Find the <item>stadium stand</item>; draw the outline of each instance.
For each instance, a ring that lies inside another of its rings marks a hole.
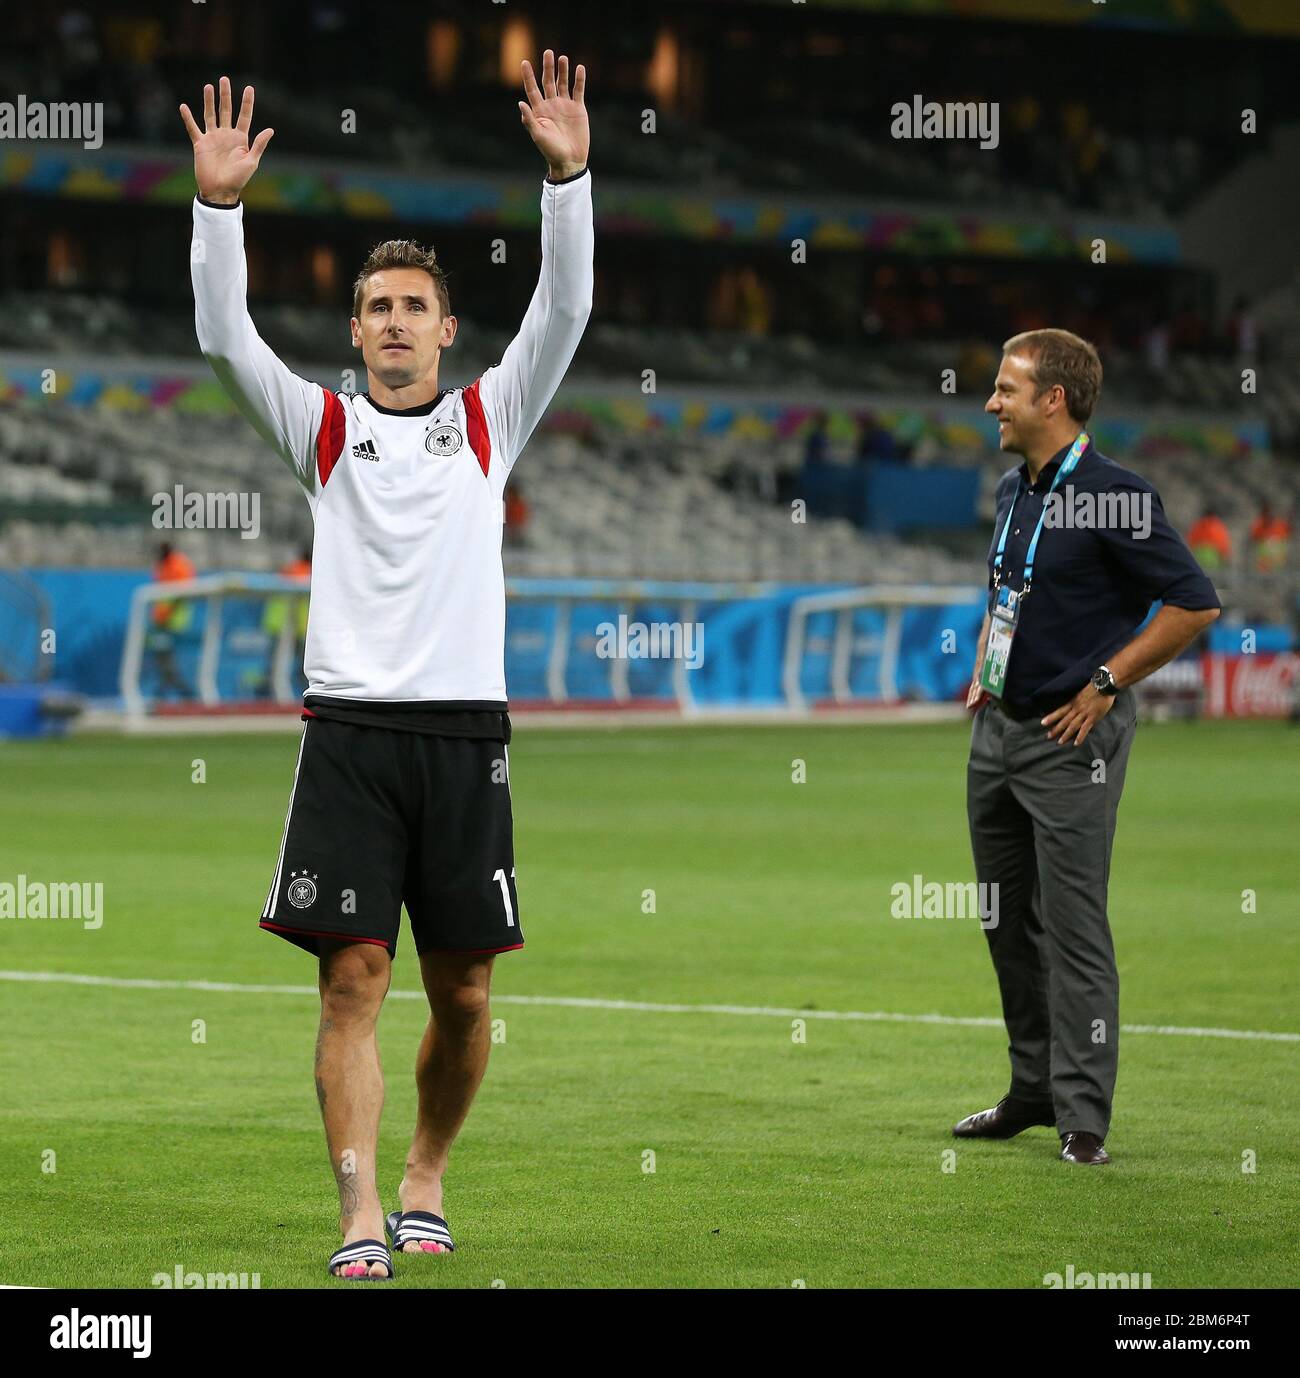
[[[1225,519],[1235,556],[1216,578],[1241,615],[1291,616],[1297,580],[1294,541],[1283,570],[1265,577],[1251,567],[1249,533],[1262,501],[1293,514],[1300,499],[1300,288],[1280,281],[1250,301],[1226,295],[1212,265],[1182,256],[1178,217],[1241,167],[1245,146],[1184,88],[1186,71],[1219,55],[1212,35],[1190,35],[1176,75],[1153,63],[1147,36],[1088,30],[1071,35],[1074,52],[1108,64],[1114,101],[1094,109],[1069,84],[1033,25],[986,25],[960,46],[942,21],[826,12],[794,43],[774,7],[745,5],[731,25],[695,25],[684,5],[659,37],[595,25],[591,62],[619,75],[602,102],[600,186],[625,189],[624,210],[599,236],[596,311],[564,388],[519,468],[528,526],[507,533],[505,567],[514,577],[784,581],[788,583],[982,582],[993,489],[1006,466],[980,413],[1006,335],[1051,322],[1096,339],[1108,370],[1098,422],[1104,447],[1155,482],[1174,525],[1186,532],[1209,504]],[[310,535],[309,512],[291,479],[222,401],[196,351],[187,269],[187,189],[140,208],[135,184],[156,188],[179,151],[174,102],[210,76],[213,57],[183,28],[147,16],[103,26],[85,6],[16,14],[0,71],[46,99],[104,99],[109,166],[86,201],[74,165],[41,173],[34,195],[0,184],[12,234],[0,270],[0,562],[15,568],[146,568],[154,555],[153,502],[174,488],[259,494],[261,539],[216,529],[180,533],[199,570],[277,570]],[[327,81],[355,56],[359,8],[301,0],[249,18],[259,34],[259,112],[273,112],[285,204],[260,208],[250,243],[250,302],[260,333],[285,360],[328,387],[359,387],[345,328],[350,270],[379,235],[405,233],[436,241],[462,325],[443,380],[466,384],[501,355],[530,286],[536,248],[516,206],[533,196],[537,170],[502,90],[498,53],[459,10],[442,27],[395,6],[384,15],[410,38],[401,101],[381,85],[348,83],[356,121],[345,134]],[[428,179],[451,174],[492,187],[487,218],[401,220],[345,202],[319,213],[339,169]],[[915,475],[977,474],[964,522],[911,529],[832,495],[889,464]],[[884,65],[891,91],[978,102],[995,88],[1003,103],[999,145],[889,138],[889,102],[856,82]],[[1287,64],[1261,36],[1236,44],[1216,78],[1278,119],[1300,115]],[[809,98],[776,119],[737,97],[747,54],[770,40],[782,59],[767,80],[796,84]],[[791,267],[788,242],[732,233],[735,195],[807,227],[817,271]],[[1116,262],[1099,274],[1081,247],[1090,215],[1122,217]],[[845,233],[853,212],[893,214],[893,207],[931,207],[904,231]],[[481,267],[484,225],[497,214],[512,247],[506,273]],[[681,58],[678,82],[664,85],[657,64],[620,64],[621,43]],[[808,459],[819,412],[829,419],[820,481]],[[721,78],[706,93],[691,85],[691,53]],[[42,396],[41,375],[51,368],[63,380],[54,399]],[[1259,387],[1243,390],[1242,369],[1258,370]],[[808,500],[807,522],[790,519],[797,499]],[[668,205],[672,232],[655,232]]]
[[[732,29],[691,20],[682,6],[683,39],[718,77],[705,92],[687,86],[675,101],[653,86],[626,82],[603,111],[602,172],[649,182],[858,194],[868,186],[876,196],[1052,209],[1070,206],[1145,217],[1176,213],[1242,156],[1242,148],[1181,77],[1191,63],[1250,103],[1295,113],[1297,98],[1284,61],[1262,38],[1224,50],[1211,36],[1187,36],[1178,77],[1158,61],[1159,37],[1132,31],[1123,45],[1091,32],[1075,34],[1067,59],[1018,26],[993,24],[955,44],[949,25],[826,10],[801,42],[793,42],[780,14],[753,6]],[[427,17],[399,6],[385,6],[385,33],[405,33],[410,79],[399,98],[379,83],[348,93],[355,120],[344,135],[337,102],[324,94],[332,72],[342,75],[365,42],[373,7],[296,0],[268,15],[258,86],[277,114],[277,148],[285,154],[333,155],[427,170],[527,172],[530,166],[499,99],[497,57],[470,23],[445,21],[457,34],[429,33]],[[40,94],[48,99],[104,99],[107,139],[155,144],[169,140],[177,101],[206,78],[208,56],[148,15],[100,27],[91,11],[75,5],[15,14],[0,67],[0,81],[41,71]],[[934,100],[977,101],[1000,97],[1005,108],[997,149],[925,140],[901,146],[886,137],[888,101],[878,111],[858,93],[863,71],[875,65],[891,72],[891,89],[932,93]],[[782,78],[805,95],[800,118],[763,119],[739,93],[744,55],[765,47],[780,50]],[[640,36],[654,44],[655,15],[627,17],[630,33],[592,29],[593,61],[605,70],[624,68],[620,51]],[[1068,60],[1104,61],[1112,79],[1105,109],[1092,108],[1069,80]],[[657,113],[659,140],[641,135],[646,110]],[[1005,73],[1014,71],[1018,89],[1007,99]],[[416,54],[431,52],[424,72]]]

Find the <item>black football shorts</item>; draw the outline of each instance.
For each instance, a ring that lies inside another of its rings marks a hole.
[[[417,953],[441,951],[488,955],[523,947],[515,882],[507,748],[504,741],[423,734],[312,718],[306,722],[278,861],[260,926],[316,954],[323,938],[373,943],[395,954],[403,903],[407,908]]]

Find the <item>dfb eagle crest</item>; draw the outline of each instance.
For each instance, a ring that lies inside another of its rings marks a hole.
[[[429,453],[439,456],[449,456],[454,454],[461,448],[463,438],[459,430],[453,425],[444,425],[431,430],[425,438],[425,448]]]
[[[297,872],[291,873],[291,880],[287,890],[287,897],[290,903],[296,908],[303,909],[310,907],[314,902],[317,896],[317,888],[314,882],[317,877],[311,877],[304,871],[300,876]]]

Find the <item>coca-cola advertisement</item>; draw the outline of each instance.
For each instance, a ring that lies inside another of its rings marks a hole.
[[[1285,718],[1290,715],[1300,674],[1300,655],[1288,652],[1245,655],[1208,654],[1203,657],[1205,688],[1204,712],[1208,718]]]

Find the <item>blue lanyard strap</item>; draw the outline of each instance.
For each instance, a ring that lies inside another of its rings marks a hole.
[[[1069,452],[1060,465],[1046,496],[1027,553],[1024,574],[1024,591],[1028,591],[1032,581],[1033,564],[1047,509],[1047,502],[1061,480],[1074,470],[1090,440],[1088,433],[1083,430],[1071,445]],[[995,586],[1000,584],[1002,563],[1010,526],[1023,486],[1022,478],[1018,483],[1016,492],[1001,533],[994,559],[994,572]]]

